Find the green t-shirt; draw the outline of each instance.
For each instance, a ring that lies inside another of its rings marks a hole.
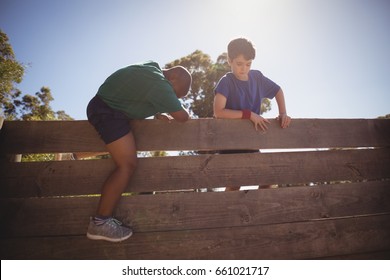
[[[162,71],[157,63],[152,61],[149,61],[144,63],[131,65],[117,71],[107,78],[100,87],[97,94],[107,105],[126,114],[131,119],[143,119],[158,113],[166,113],[175,112],[181,110],[182,106],[175,93],[171,84],[164,76]]]

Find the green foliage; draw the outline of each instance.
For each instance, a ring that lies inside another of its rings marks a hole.
[[[55,155],[53,154],[23,154],[22,157],[21,161],[24,162],[33,162],[38,161],[36,162],[47,161],[53,161],[55,157]]]
[[[390,119],[390,114],[388,114],[384,116],[380,116],[377,118],[382,119]]]
[[[218,81],[215,77],[211,78],[213,76],[220,65],[214,65],[209,55],[206,54],[199,50],[196,50],[195,52],[165,65],[166,68],[170,68],[174,66],[180,65],[189,70],[192,76],[192,85],[189,94],[183,99],[185,103],[190,104],[190,108],[195,115],[199,117],[212,117],[213,113],[212,105],[213,95],[213,89]],[[221,71],[220,78],[227,71]]]
[[[71,120],[72,118],[63,111],[54,112],[49,103],[54,100],[51,93],[50,89],[47,87],[42,87],[40,91],[34,94],[36,95],[25,95],[20,99],[14,100],[15,108],[19,108],[20,111],[19,114],[23,120]]]
[[[50,102],[54,100],[51,93],[49,88],[45,87],[42,87],[41,90],[34,95],[25,95],[20,99],[14,100],[14,104],[17,104],[15,108],[20,108],[20,113],[22,120],[28,121],[53,120],[72,120],[72,118],[63,111],[54,112],[50,106]],[[21,161],[47,161],[54,160],[54,154],[24,154]]]
[[[34,95],[27,94],[23,95],[19,90],[15,88],[15,83],[21,83],[24,73],[24,66],[16,60],[12,47],[9,43],[7,35],[0,30],[0,102],[4,115],[7,120],[71,120],[72,118],[63,111],[54,112],[50,104],[54,99],[49,88],[47,87],[43,87]]]
[[[163,157],[168,155],[169,154],[165,151],[146,151],[144,152],[138,152],[138,157]]]
[[[261,107],[260,111],[261,113],[262,114],[271,110],[271,101],[268,99],[266,98],[262,100]]]
[[[13,111],[13,106],[12,101],[15,97],[20,95],[20,93],[15,87],[15,83],[21,83],[24,73],[24,66],[16,60],[12,47],[9,43],[8,37],[5,33],[0,30],[0,100],[1,108],[4,112],[6,114]]]
[[[34,95],[22,95],[21,91],[16,88],[15,84],[21,82],[24,74],[24,66],[16,60],[12,47],[9,43],[7,35],[0,30],[0,108],[3,112],[4,116],[7,120],[24,120],[28,121],[37,120],[71,120],[72,118],[63,111],[54,112],[50,104],[54,99],[49,88],[47,87],[43,87]],[[26,154],[22,156],[22,161],[43,161],[54,160],[55,154]]]

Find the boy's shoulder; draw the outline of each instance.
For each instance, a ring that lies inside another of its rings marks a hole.
[[[252,76],[263,76],[262,72],[259,70],[253,69],[249,71],[249,75]]]
[[[154,61],[150,60],[143,62],[138,65],[146,66],[150,66],[155,67],[159,69],[161,69],[158,63]]]
[[[146,61],[133,64],[130,65],[126,68],[135,69],[148,69],[152,68],[153,69],[157,69],[161,71],[161,69],[158,63],[154,61],[150,60],[148,61]]]

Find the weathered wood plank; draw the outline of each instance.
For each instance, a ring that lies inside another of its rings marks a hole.
[[[152,120],[132,121],[133,129],[139,150],[194,150],[253,149],[359,147],[382,147],[378,149],[232,155],[207,155],[140,159],[138,168],[127,190],[136,192],[156,190],[186,189],[235,185],[278,184],[294,184],[331,181],[353,181],[357,183],[318,186],[271,189],[245,192],[215,193],[176,193],[123,197],[115,214],[135,228],[135,237],[121,244],[88,241],[85,236],[89,215],[93,214],[99,197],[65,197],[61,196],[99,193],[102,183],[115,166],[110,160],[27,163],[1,163],[0,168],[0,222],[2,226],[0,241],[2,258],[99,259],[262,259],[336,258],[343,256],[375,255],[390,252],[390,120],[331,120],[297,119],[289,129],[281,130],[274,120],[268,133],[255,132],[250,121],[201,119],[182,124],[174,122],[168,123]],[[85,121],[55,122],[5,122],[0,132],[0,154],[59,152],[98,152],[106,149],[93,128]]]
[[[0,239],[1,253],[1,259],[306,259],[322,257],[390,250],[390,214],[384,215],[352,217],[340,219],[329,219],[314,221],[285,224],[276,224],[218,229],[137,233],[127,241],[117,244],[87,240],[86,236],[74,236],[35,238]]]
[[[271,120],[272,124],[266,133],[255,131],[251,122],[247,120],[231,120],[199,119],[191,120],[184,124],[173,121],[169,123],[156,120],[131,121],[136,139],[138,150],[207,150],[230,149],[263,149],[296,148],[360,147],[382,147],[390,145],[390,120],[384,119],[294,119],[289,129],[281,129],[275,120]],[[39,153],[62,152],[95,152],[104,151],[105,147],[95,131],[87,121],[17,122],[6,121],[0,135],[0,154]]]
[[[218,155],[207,155],[175,157],[141,158],[137,169],[134,174],[127,191],[136,192],[214,187],[236,186],[267,184],[297,184],[315,182],[323,182],[349,180],[353,181],[372,180],[390,178],[390,149],[340,150],[309,152],[269,153]],[[0,177],[2,181],[0,192],[1,197],[37,197],[68,195],[98,194],[103,183],[114,168],[112,160],[92,160],[88,161],[10,163],[0,163]]]
[[[143,195],[123,197],[115,214],[127,224],[132,226],[136,232],[164,231],[247,226],[304,221],[316,219],[340,217],[390,212],[390,181],[331,185],[312,187],[293,187],[274,189],[265,189],[243,192],[193,193],[173,193],[154,195]],[[89,216],[94,214],[98,201],[98,197],[75,197],[71,198],[19,199],[0,200],[0,222],[4,228],[0,233],[1,237],[81,235],[85,233]]]

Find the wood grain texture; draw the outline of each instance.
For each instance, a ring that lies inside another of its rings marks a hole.
[[[168,150],[178,151],[185,150],[251,149],[311,148],[358,147],[390,147],[390,120],[386,119],[294,119],[291,126],[287,129],[281,129],[276,120],[272,120],[269,130],[265,133],[256,131],[249,120],[198,119],[182,123],[174,122],[168,123],[156,120],[131,121],[137,145],[137,149],[141,151]],[[104,145],[93,127],[86,121],[34,121],[24,122],[16,121],[10,122],[6,120],[0,134],[0,154],[72,152],[96,152],[105,151]]]
[[[201,193],[172,193],[153,195],[140,195],[123,197],[119,205],[115,215],[139,232],[186,230],[263,225],[277,223],[289,223],[312,220],[390,212],[390,181],[328,185],[313,187],[288,187],[276,189],[265,189],[249,191],[233,192]],[[0,233],[2,237],[44,236],[81,235],[86,231],[89,216],[93,215],[98,203],[98,197],[62,197],[64,198],[26,199],[16,199],[0,200],[1,223],[4,228]]]
[[[196,230],[137,233],[127,241],[115,244],[107,242],[90,241],[84,236],[69,236],[34,238],[20,238],[0,239],[1,253],[1,259],[168,259],[287,259],[307,259],[350,254],[352,251],[356,254],[390,250],[390,214],[385,215],[365,216],[281,224]]]
[[[390,178],[390,149],[339,150],[308,152],[270,153],[210,155],[172,157],[141,158],[127,190],[131,192],[140,192],[219,187],[230,185],[289,184],[301,184],[314,182],[374,180]],[[92,160],[84,161],[42,162],[16,163],[0,163],[0,175],[2,182],[0,189],[0,197],[39,197],[69,195],[98,194],[103,183],[114,168],[113,160]]]
[[[343,259],[387,256],[390,250],[390,120],[371,120],[357,119],[347,120],[295,119],[289,129],[281,129],[274,119],[267,133],[256,132],[249,120],[228,120],[200,119],[182,123],[169,123],[153,120],[131,121],[139,151],[168,150],[213,151],[208,154],[171,157],[141,158],[127,190],[134,194],[123,196],[116,210],[116,216],[134,228],[135,234],[130,240],[117,244],[87,240],[85,236],[90,215],[94,215],[99,198],[100,187],[115,167],[112,160],[30,162],[22,163],[0,161],[0,243],[2,259],[304,259],[308,258]],[[0,130],[0,159],[7,155],[29,153],[94,152],[104,151],[105,147],[97,134],[87,121],[35,122],[6,122]],[[231,186],[256,185],[278,184],[284,187],[249,191],[201,193],[188,191],[193,189]],[[215,154],[216,149],[306,149],[312,150],[293,152],[274,151],[270,153],[234,154]],[[137,192],[163,191],[154,195],[133,195]]]

